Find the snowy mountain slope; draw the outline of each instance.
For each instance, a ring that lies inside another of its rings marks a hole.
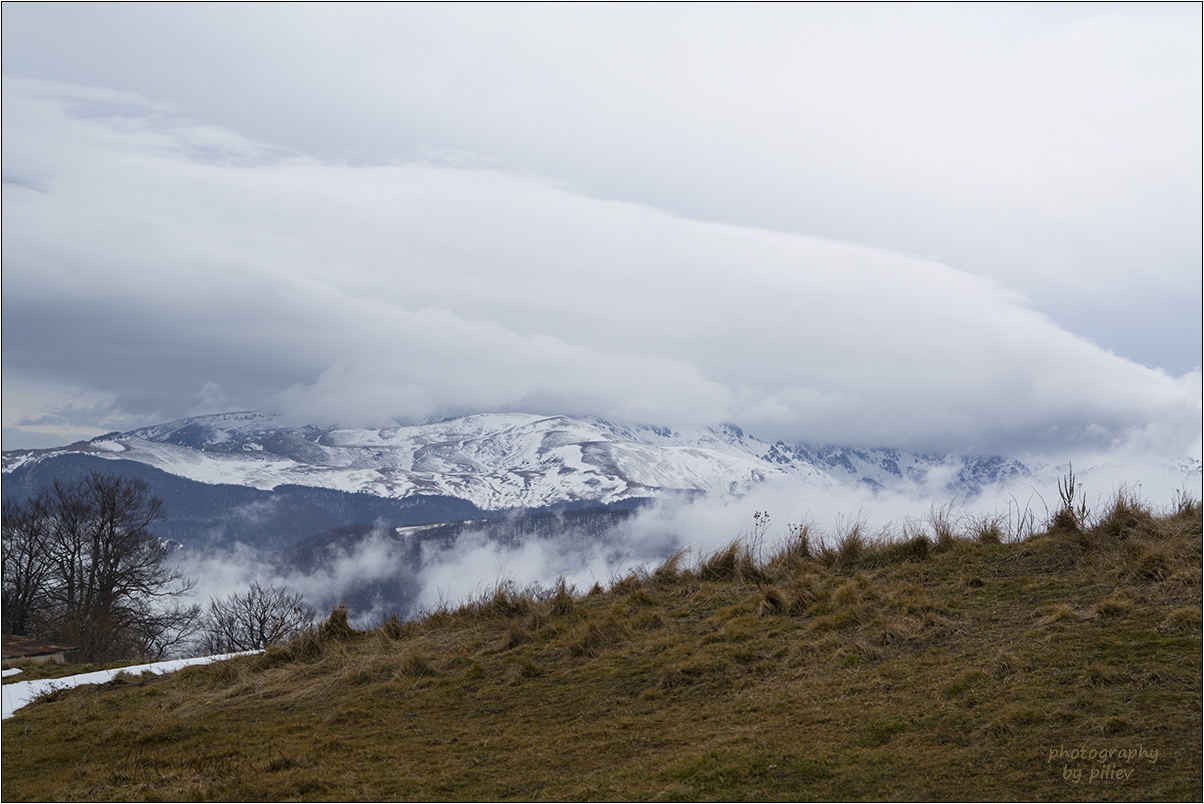
[[[768,479],[791,477],[822,488],[861,484],[879,488],[908,484],[973,495],[986,485],[1027,474],[1028,470],[1016,460],[920,455],[898,451],[765,443],[730,425],[686,430],[617,424],[601,420],[513,413],[473,415],[439,422],[374,430],[283,426],[270,414],[246,412],[197,417],[123,433],[113,433],[58,449],[4,453],[4,472],[68,452],[135,461],[199,482],[231,484],[266,490],[289,484],[400,499],[423,494],[459,498],[486,510],[540,507],[588,501],[605,504],[669,494],[742,495]]]
[[[974,496],[987,486],[1029,476],[1031,470],[1019,461],[998,456],[978,457],[955,457],[909,453],[891,449],[868,450],[834,446],[790,446],[780,442],[772,446],[766,456],[768,460],[790,464],[801,461],[820,467],[836,477],[850,478],[876,489],[891,487],[903,482],[957,492]]]

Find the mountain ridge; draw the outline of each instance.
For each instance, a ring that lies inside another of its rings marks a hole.
[[[256,410],[187,418],[124,432],[115,432],[60,448],[4,452],[3,473],[60,455],[85,454],[109,460],[133,460],[200,483],[231,484],[267,490],[284,485],[306,486],[397,499],[426,495],[459,498],[486,511],[582,503],[606,504],[675,494],[742,495],[768,480],[790,478],[821,488],[862,486],[875,490],[902,485],[928,487],[941,494],[977,495],[988,485],[1028,476],[1031,470],[1014,457],[922,454],[897,449],[763,442],[731,424],[688,429],[614,423],[601,419],[516,413],[476,414],[427,423],[374,429],[283,425],[277,416]]]

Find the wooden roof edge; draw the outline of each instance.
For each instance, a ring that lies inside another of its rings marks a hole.
[[[48,642],[30,637],[6,634],[1,634],[0,639],[0,653],[3,659],[15,659],[19,658],[46,655],[77,650],[79,646]]]

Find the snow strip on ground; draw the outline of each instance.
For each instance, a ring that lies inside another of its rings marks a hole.
[[[172,672],[188,666],[204,664],[227,659],[237,656],[253,654],[261,651],[243,652],[165,661],[141,665],[117,668],[52,679],[39,679],[12,683],[0,687],[2,694],[2,720],[13,716],[14,712],[42,695],[53,690],[66,689],[85,684],[102,684],[112,680],[118,673],[126,673],[135,676],[148,672],[159,674]]]

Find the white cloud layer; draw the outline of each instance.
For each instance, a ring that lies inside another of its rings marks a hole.
[[[908,534],[925,533],[933,538],[932,517],[943,516],[960,536],[972,532],[977,524],[996,521],[1005,539],[1017,539],[1044,527],[1058,506],[1057,480],[1065,477],[1066,465],[1034,467],[1035,475],[993,488],[973,499],[933,499],[929,494],[903,488],[877,492],[850,487],[819,489],[792,479],[761,485],[746,496],[659,501],[599,536],[564,528],[555,536],[512,542],[491,541],[483,533],[465,532],[449,545],[425,544],[419,565],[405,545],[379,531],[308,570],[283,566],[249,547],[226,552],[184,551],[178,555],[185,575],[196,580],[197,602],[242,591],[253,581],[288,587],[324,612],[372,583],[380,586],[379,595],[351,612],[360,625],[375,626],[392,610],[405,617],[486,596],[499,585],[509,583],[518,591],[538,584],[547,590],[562,578],[580,594],[597,582],[607,586],[631,571],[651,571],[673,551],[685,550],[687,566],[739,539],[766,557],[780,548],[796,526],[807,524],[812,542],[833,545],[855,525],[868,540],[905,538]],[[1159,510],[1173,509],[1175,498],[1185,492],[1199,499],[1200,476],[1189,477],[1171,467],[1149,464],[1141,453],[1097,457],[1074,468],[1090,518],[1103,516],[1121,489]]]
[[[363,426],[390,420],[496,410],[598,415],[630,422],[692,424],[734,421],[759,437],[938,450],[1062,453],[1142,440],[1150,450],[1175,456],[1199,451],[1200,377],[1198,370],[1178,377],[1122,359],[1059,327],[998,284],[927,259],[817,238],[686,219],[641,204],[601,200],[522,174],[415,163],[359,166],[288,155],[224,129],[187,123],[131,95],[41,82],[4,80],[3,348],[6,428],[15,435],[47,411],[10,406],[22,389],[61,388],[94,400],[110,419],[141,416],[149,420],[218,409],[277,407],[298,421]]]
[[[1201,363],[1201,8],[1199,4],[770,4],[766,5],[86,4],[7,3],[3,8],[3,74],[131,91],[257,140],[355,164],[404,163],[423,156],[445,164],[494,167],[552,177],[591,196],[642,202],[690,219],[732,222],[927,255],[1016,289],[1059,324],[1129,358],[1179,374]],[[223,132],[200,128],[176,133],[198,151],[247,160]]]

